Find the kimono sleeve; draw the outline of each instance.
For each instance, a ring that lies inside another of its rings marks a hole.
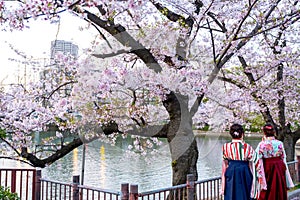
[[[222,150],[222,158],[223,156],[222,163],[222,173],[221,180],[222,186],[221,184],[221,189],[220,193],[223,194],[224,194],[225,186],[225,173],[228,166],[228,161],[226,157],[225,158],[226,153],[224,152],[225,150],[225,145],[227,144],[223,145]]]

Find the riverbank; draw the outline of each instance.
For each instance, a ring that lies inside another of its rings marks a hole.
[[[230,137],[229,132],[220,132],[208,131],[194,130],[194,135],[197,136],[212,136],[216,137],[220,136],[225,137]],[[255,138],[262,138],[263,136],[263,134],[261,133],[256,133],[252,132],[254,133],[246,133],[245,135],[246,137]]]

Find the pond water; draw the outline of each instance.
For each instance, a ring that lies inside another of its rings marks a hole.
[[[170,152],[167,144],[163,145],[158,149],[158,153],[146,155],[145,157],[131,155],[127,153],[127,146],[123,144],[114,146],[99,141],[95,141],[86,145],[84,171],[84,185],[107,189],[114,191],[120,191],[121,185],[123,183],[138,184],[140,192],[172,186],[172,176]],[[222,160],[221,149],[223,144],[231,139],[217,134],[209,135],[196,136],[199,152],[199,158],[197,164],[198,173],[199,175],[198,180],[215,177],[221,175],[221,164]],[[83,148],[81,147],[76,149],[60,160],[47,167],[42,169],[42,177],[47,179],[71,183],[73,175],[82,175],[82,158]],[[18,162],[8,160],[0,159],[0,167],[29,167]],[[246,137],[245,141],[249,143],[255,148],[261,138],[254,137]]]

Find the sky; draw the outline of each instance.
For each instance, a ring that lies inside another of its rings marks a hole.
[[[62,16],[59,26],[58,23],[52,24],[48,21],[40,20],[31,20],[27,25],[31,27],[22,31],[18,31],[14,30],[13,32],[7,31],[8,32],[0,31],[0,69],[0,84],[6,84],[15,83],[21,80],[24,80],[24,74],[26,73],[28,77],[32,71],[29,66],[25,66],[25,64],[10,61],[11,57],[21,61],[25,59],[15,53],[9,46],[11,45],[17,50],[25,53],[28,57],[32,57],[37,60],[41,60],[45,58],[50,58],[51,41],[56,39],[69,41],[79,46],[79,53],[82,52],[81,49],[89,47],[91,42],[95,37],[96,31],[79,30],[79,26],[85,27],[87,24],[84,20],[67,13]]]

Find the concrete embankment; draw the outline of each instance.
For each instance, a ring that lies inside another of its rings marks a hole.
[[[229,132],[222,132],[210,131],[206,131],[194,130],[194,135],[197,136],[215,136],[230,137],[230,136]],[[261,133],[246,133],[245,136],[247,137],[260,138],[264,135]]]

